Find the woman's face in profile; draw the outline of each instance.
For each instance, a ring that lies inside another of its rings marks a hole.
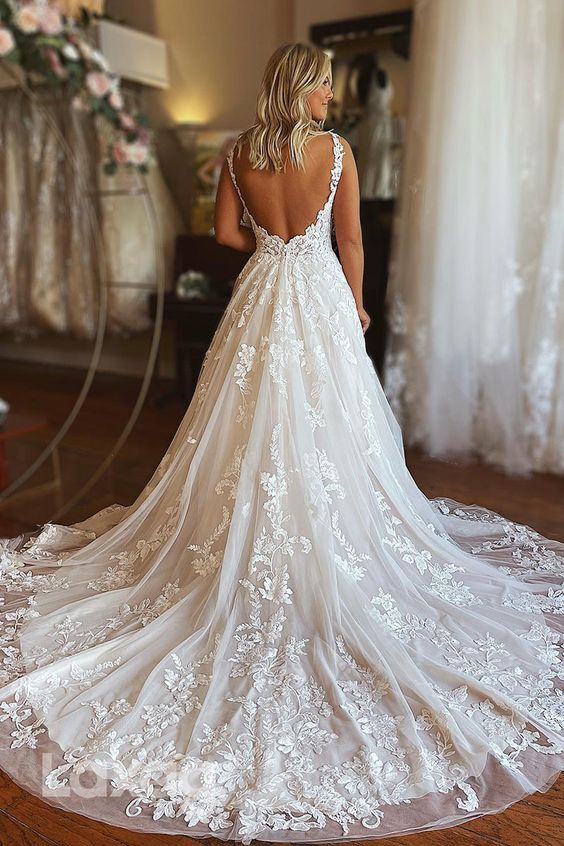
[[[310,107],[313,119],[318,120],[324,120],[327,115],[328,104],[333,97],[333,92],[331,86],[331,80],[329,76],[326,76],[321,85],[310,94],[307,100]]]

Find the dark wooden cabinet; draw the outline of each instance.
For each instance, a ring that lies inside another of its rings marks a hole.
[[[382,377],[383,371],[387,331],[386,308],[386,296],[388,280],[388,273],[392,236],[392,225],[395,205],[394,200],[376,200],[362,200],[360,206],[361,225],[363,234],[364,256],[363,302],[371,318],[371,324],[365,336],[367,351],[371,357],[378,372]]]
[[[174,337],[177,393],[188,402],[192,397],[204,356],[229,300],[228,297],[212,300],[180,299],[172,292],[166,292],[164,300],[164,320],[174,323]],[[156,294],[151,294],[150,299],[150,314],[154,318],[156,310]]]
[[[205,353],[229,301],[234,281],[248,259],[250,255],[218,244],[212,235],[181,235],[176,239],[174,265],[174,281],[186,270],[201,271],[209,276],[214,290],[214,299],[180,299],[174,291],[166,292],[164,300],[164,319],[174,324],[177,390],[181,397],[187,401],[191,399]],[[156,294],[151,294],[149,301],[150,316],[155,319],[157,300]]]

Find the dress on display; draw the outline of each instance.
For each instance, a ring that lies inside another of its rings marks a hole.
[[[535,791],[547,790],[564,767],[562,640],[564,545],[479,506],[425,497],[406,468],[401,435],[368,354],[353,295],[331,243],[332,209],[345,154],[339,136],[331,131],[334,155],[326,202],[306,231],[285,241],[255,222],[239,192],[257,247],[236,280],[232,295],[206,354],[194,396],[170,446],[149,483],[130,507],[114,505],[71,527],[48,524],[37,534],[0,542],[3,613],[0,695],[0,766],[21,785],[53,805],[133,830],[250,841],[322,841],[376,838],[455,825],[504,808]],[[232,151],[227,162],[236,188]]]
[[[380,86],[376,75],[373,75],[363,116],[356,128],[360,193],[362,199],[390,199],[396,195],[394,149],[395,136],[394,127],[394,118],[391,112],[391,104],[395,90],[388,75],[386,79],[386,85]]]

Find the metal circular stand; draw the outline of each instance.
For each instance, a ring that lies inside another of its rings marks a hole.
[[[97,191],[99,195],[125,195],[134,194],[143,198],[152,229],[155,249],[155,267],[157,302],[155,318],[150,348],[140,389],[130,415],[117,439],[104,460],[87,482],[69,501],[52,515],[50,522],[58,519],[79,502],[108,469],[123,446],[137,421],[147,396],[156,363],[162,328],[165,279],[164,258],[159,235],[158,221],[145,176],[136,172],[141,186],[138,190]],[[29,480],[33,475],[52,455],[68,432],[84,404],[90,390],[99,365],[107,324],[109,280],[100,224],[89,205],[87,212],[100,263],[100,279],[99,304],[94,344],[86,375],[72,408],[56,434],[27,469],[5,489],[0,494],[0,505],[8,504],[11,496]],[[72,151],[49,112],[27,82],[19,77],[7,62],[0,60],[2,67],[21,88],[49,125],[66,156],[71,163],[77,179],[85,195],[88,193],[78,164]]]

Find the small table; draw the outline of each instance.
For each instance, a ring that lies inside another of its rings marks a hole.
[[[188,233],[177,236],[175,244],[173,279],[177,280],[180,275],[188,270],[202,271],[210,280],[218,298],[206,300],[186,299],[178,298],[174,292],[168,291],[164,298],[164,319],[174,323],[175,339],[177,391],[185,401],[189,401],[192,397],[204,356],[231,296],[232,285],[249,258],[249,254],[218,244],[213,235]],[[149,296],[149,311],[151,318],[155,318],[157,299],[156,293]]]
[[[219,297],[215,300],[183,299],[178,297],[172,292],[167,292],[164,297],[164,319],[174,322],[177,391],[186,402],[191,400],[205,354],[229,301],[229,296]],[[149,300],[149,310],[151,317],[155,318],[157,298],[155,294],[151,294]]]
[[[8,460],[6,453],[6,444],[11,440],[23,439],[28,435],[46,429],[49,425],[47,419],[39,417],[20,414],[10,411],[5,422],[0,428],[0,498],[3,492],[10,484]],[[62,482],[59,453],[57,444],[51,452],[51,457],[53,472],[53,480],[18,491],[6,498],[0,500],[0,510],[13,503],[37,496],[43,495],[54,490],[61,492]]]

